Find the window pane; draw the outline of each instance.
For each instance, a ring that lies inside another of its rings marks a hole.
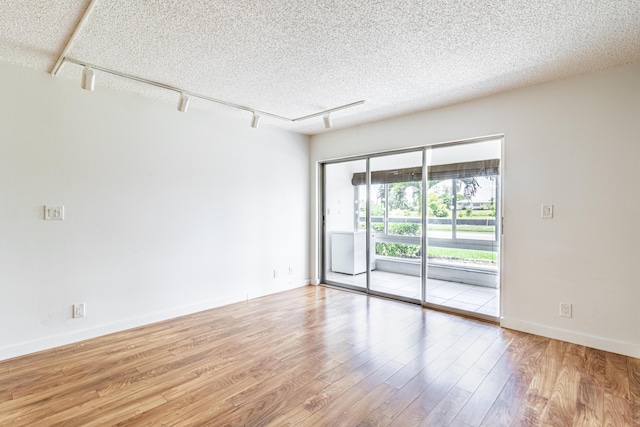
[[[452,235],[453,186],[451,178],[446,180],[430,182],[429,189],[427,196],[427,205],[428,211],[427,215],[428,221],[428,234],[429,238],[451,239]]]
[[[482,176],[456,180],[456,204],[457,208],[456,217],[456,239],[494,240],[497,238],[496,229],[496,206],[495,208],[498,176]]]
[[[422,224],[422,151],[373,157],[370,162],[372,182],[371,195],[372,248],[376,248],[373,254],[375,270],[372,268],[370,287],[372,291],[417,300],[421,299],[421,283],[422,259],[421,246]]]

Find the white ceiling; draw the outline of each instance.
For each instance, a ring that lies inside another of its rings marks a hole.
[[[409,0],[387,1],[361,0],[238,0],[218,1],[196,0],[94,0],[91,12],[69,47],[66,57],[289,118],[297,118],[364,99],[365,104],[331,114],[334,129],[441,106],[516,88],[640,60],[640,0]],[[42,0],[4,0],[0,13],[0,59],[50,73],[91,1],[87,0],[46,1]],[[97,71],[97,90],[106,86],[169,102],[177,106],[179,94]],[[295,122],[263,117],[261,126],[270,125],[311,135],[325,131],[321,117]],[[189,107],[244,118],[249,125],[252,113],[193,99]],[[80,80],[81,67],[66,61],[57,76]]]

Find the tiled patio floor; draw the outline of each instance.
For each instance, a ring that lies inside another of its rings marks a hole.
[[[427,302],[449,307],[492,316],[499,316],[499,289],[433,279],[428,279],[427,286]],[[417,299],[420,300],[420,277],[374,270],[371,273],[371,290]],[[366,288],[366,274],[351,275],[339,273],[329,272],[326,278],[333,282]]]

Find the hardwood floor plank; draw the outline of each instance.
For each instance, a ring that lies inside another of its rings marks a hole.
[[[627,358],[628,379],[629,383],[630,397],[632,401],[640,402],[640,359],[634,358]]]
[[[329,385],[321,380],[316,379],[298,391],[293,398],[282,400],[278,406],[278,409],[272,412],[260,425],[269,426],[297,426],[305,418],[311,414],[305,408],[306,403],[320,394]]]
[[[482,382],[456,418],[468,424],[479,425],[484,421],[485,425],[508,425],[515,412],[515,407],[519,406],[520,401],[532,378],[534,368],[537,364],[539,356],[544,351],[544,340],[539,340],[535,336],[527,334],[515,334],[510,330],[504,337],[508,346]],[[480,368],[487,362],[486,355],[492,353],[485,353],[479,363]]]
[[[441,348],[446,349],[449,343],[454,343],[458,342],[460,337],[463,336],[473,328],[473,323],[467,322],[461,322],[457,324],[452,324],[450,328],[443,327],[436,333],[429,334],[429,340],[424,339],[420,339],[413,345],[393,359],[405,365],[420,356],[422,356],[427,349],[431,348],[430,353],[436,358],[435,348]]]
[[[581,376],[581,371],[584,371],[585,359],[585,348],[574,344],[568,344],[552,394],[548,404],[548,409],[545,418],[545,424],[554,425],[571,425],[578,405],[579,391]]]
[[[585,373],[590,375],[594,377],[598,382],[602,382],[602,386],[604,384],[603,382],[606,372],[606,351],[599,350],[587,347],[585,350]]]
[[[8,375],[0,381],[0,389],[4,389],[6,390],[10,388],[13,399],[19,399],[32,393],[33,387],[37,385],[40,391],[44,391],[48,389],[58,387],[66,382],[67,379],[61,370],[56,370],[51,372],[44,372],[35,371],[32,373],[27,372],[16,376],[12,375]]]
[[[390,419],[393,419],[415,400],[429,385],[433,380],[433,378],[420,374],[421,369],[414,377],[399,389],[377,408],[374,411],[375,413]],[[386,383],[389,384],[388,380]]]
[[[549,344],[549,339],[532,335],[528,335],[522,342],[527,346],[516,346],[508,352],[511,361],[513,373],[496,399],[483,421],[483,425],[488,426],[495,426],[502,425],[507,426],[512,424],[524,402],[526,394],[536,372],[540,365],[541,360]]]
[[[52,398],[48,398],[37,400],[26,406],[19,405],[6,412],[0,407],[0,425],[15,426],[33,426],[38,424],[53,413],[60,411],[65,411],[92,400],[98,399],[99,395],[95,391],[87,390],[81,390],[83,391],[71,392]]]
[[[491,331],[491,333],[485,333],[482,338],[472,345],[464,355],[457,362],[470,368],[464,376],[460,380],[456,387],[461,388],[473,393],[486,377],[507,349],[510,342],[505,343],[505,337],[495,331]]]
[[[97,418],[101,417],[103,413],[114,413],[119,414],[127,408],[129,408],[136,402],[142,402],[145,406],[154,407],[162,404],[167,400],[162,397],[162,392],[164,388],[172,387],[185,382],[186,378],[179,373],[173,373],[163,377],[162,382],[158,382],[155,378],[150,380],[134,383],[129,387],[117,393],[111,393],[90,401],[78,406],[75,406],[58,412],[47,422],[53,424],[53,420],[59,420],[62,425],[69,423],[80,425],[88,424]],[[126,412],[133,413],[137,413],[134,407]]]
[[[424,427],[431,426],[448,426],[454,421],[456,416],[472,395],[472,393],[454,386],[449,392],[424,419],[420,425]]]
[[[606,392],[624,399],[629,399],[630,395],[629,378],[628,373],[627,358],[624,356],[612,353],[606,353],[605,358],[605,382],[604,386]]]
[[[401,365],[397,362],[393,361],[388,362],[372,372],[368,369],[360,374],[364,377],[347,387],[337,388],[335,383],[331,384],[325,389],[325,393],[330,392],[328,400],[325,398],[321,407],[308,417],[303,420],[299,425],[302,426],[315,426],[320,425],[327,419],[339,420],[346,410],[363,398],[371,391],[380,385],[390,376],[399,369]]]
[[[512,426],[537,426],[541,425],[546,416],[549,401],[551,398],[554,387],[561,368],[561,364],[568,346],[568,343],[555,340],[550,340],[540,361],[539,365],[535,371],[524,399],[512,423]]]
[[[105,414],[103,410],[101,415],[97,416],[81,424],[77,424],[78,426],[89,427],[109,425],[115,425],[123,421],[126,421],[139,414],[149,410],[160,406],[167,402],[160,396],[151,396],[144,399],[134,400],[129,400],[124,404],[116,408],[110,413]],[[73,419],[71,423],[75,423],[78,419]],[[58,427],[54,424],[51,424],[51,427]],[[70,425],[68,424],[60,424],[63,425]],[[114,417],[114,411],[116,415]]]
[[[511,375],[487,413],[484,418],[481,425],[489,427],[500,426],[510,426],[516,413],[521,404],[522,398],[526,392],[528,385],[524,379],[517,375]]]
[[[121,401],[116,405],[112,405],[113,411],[105,411],[100,398],[89,402],[67,411],[56,413],[41,420],[41,425],[45,425],[49,427],[74,426],[83,427],[91,426],[114,425],[137,414],[163,404],[167,401],[160,396],[154,396],[156,395],[142,398],[132,397]]]
[[[272,372],[270,376],[265,376],[259,383],[225,400],[236,408],[233,413],[226,417],[233,425],[253,425],[259,421],[264,412],[264,407],[269,407],[280,401],[289,397],[321,375],[325,371],[331,368],[332,364],[316,364],[305,361],[296,366],[292,366],[288,369]],[[322,385],[322,389],[326,387],[326,382],[318,380]],[[246,408],[252,408],[247,414]]]
[[[402,410],[393,420],[390,426],[400,427],[414,425],[418,426],[438,405],[448,394],[455,384],[466,371],[467,368],[456,365],[450,365],[442,374],[428,385],[406,409]]]
[[[123,426],[139,426],[178,425],[196,417],[205,417],[200,422],[205,422],[219,411],[228,408],[228,403],[221,408],[226,397],[235,395],[258,383],[253,377],[239,373],[232,373],[227,378],[210,382],[198,381],[199,388],[191,390],[188,394],[172,399],[166,399],[167,403],[145,411],[117,424]]]
[[[544,338],[531,335],[525,335],[520,338],[514,338],[513,343],[505,354],[511,367],[512,374],[499,394],[483,420],[482,425],[487,426],[510,425],[522,404],[525,396],[542,356],[548,345],[549,340]]]
[[[497,362],[483,381],[470,398],[457,416],[456,419],[473,426],[480,426],[483,420],[493,405],[501,391],[511,376],[511,363],[510,356],[505,352]]]
[[[22,427],[81,426],[344,426],[529,426],[625,426],[640,425],[640,360],[510,330],[493,325],[412,305],[328,288],[310,286],[214,309],[0,362],[0,426]]]
[[[491,327],[487,328],[486,324],[480,324],[477,326],[482,327],[480,337],[474,343],[470,345],[467,352],[457,360],[457,364],[470,368],[476,366],[479,358],[484,356],[485,358],[490,357],[491,352],[498,352],[500,355],[503,352],[501,348],[504,341],[503,331],[499,329]],[[488,370],[494,365],[490,364],[489,366],[482,366],[483,369]],[[488,352],[486,351],[490,348],[492,349]]]
[[[203,425],[215,427],[220,426],[220,419],[224,419],[225,425],[234,426],[261,426],[266,425],[282,411],[286,410],[289,405],[294,405],[314,394],[326,387],[326,383],[320,380],[314,379],[298,387],[289,383],[280,384],[277,388],[268,391],[246,403],[239,405],[234,404],[232,400],[225,401],[235,406],[228,410],[220,413],[215,417],[211,419]],[[251,388],[242,392],[233,397],[239,397],[246,393],[250,392]]]
[[[53,400],[66,399],[68,395],[85,394],[91,398],[100,397],[95,388],[100,384],[107,383],[110,381],[131,375],[135,375],[137,372],[134,368],[127,371],[119,371],[117,372],[107,371],[100,376],[89,378],[85,377],[75,378],[66,378],[66,380],[59,383],[54,387],[47,387],[40,389],[37,383],[33,383],[31,390],[22,390],[22,395],[19,397],[15,396],[12,400],[0,404],[0,414],[12,412],[19,408],[25,408],[29,407],[38,409],[38,406],[44,406]]]
[[[338,426],[348,427],[365,424],[368,425],[379,425],[383,422],[387,421],[387,419],[378,417],[374,418],[369,418],[371,408],[376,408],[396,391],[395,388],[383,382],[354,404],[347,408],[345,412],[341,415],[335,425]],[[392,421],[388,419],[388,422]]]
[[[604,396],[604,420],[602,425],[607,427],[632,426],[633,424],[633,408],[631,403],[626,399],[615,394],[605,391]]]
[[[575,414],[573,420],[572,425],[577,427],[582,426],[586,427],[603,424],[604,404],[604,389],[601,383],[592,375],[584,372],[580,374],[580,381],[578,391],[578,399]]]
[[[640,426],[640,359],[634,358],[627,358],[630,393],[630,397],[632,408],[632,420],[636,425]]]
[[[400,389],[395,393],[374,412],[393,419],[408,406],[434,381],[444,373],[448,368],[454,364],[466,372],[466,366],[458,365],[458,361],[462,359],[467,353],[469,348],[469,343],[477,341],[479,336],[484,336],[483,328],[471,328],[462,336],[445,341],[441,340],[437,342],[446,344],[440,349],[434,346],[426,348],[424,352],[409,363],[385,382],[396,386]],[[411,374],[411,379],[405,379]],[[402,376],[397,379],[400,373]]]
[[[310,402],[318,401],[317,400],[320,395],[320,399],[324,399],[325,396],[321,388],[321,390],[309,396],[307,396],[305,400],[299,404],[281,413],[277,417],[270,421],[269,426],[290,427],[301,425],[302,421],[311,415]]]
[[[466,330],[465,334],[461,336],[451,334],[440,337],[435,341],[429,343],[425,343],[421,353],[417,354],[415,358],[406,363],[404,367],[393,376],[386,381],[397,388],[401,388],[414,377],[422,372],[422,376],[430,373],[432,380],[436,378],[446,366],[456,362],[465,355],[468,350],[470,344],[477,340],[482,331],[480,328],[471,328]],[[424,371],[428,365],[430,369]]]
[[[169,388],[162,392],[162,396],[169,401],[173,401],[178,400],[190,395],[200,393],[204,388],[204,393],[217,391],[233,385],[250,378],[252,384],[256,384],[260,381],[254,378],[259,375],[261,371],[273,369],[278,366],[278,360],[272,357],[268,356],[262,359],[250,358],[243,359],[236,364],[231,363],[222,366],[217,370],[210,370],[205,373],[200,374],[181,383]]]
[[[454,419],[452,423],[448,426],[451,427],[471,427],[470,425],[456,419]]]
[[[388,342],[383,344],[361,352],[355,355],[350,359],[322,375],[320,379],[329,383],[333,383],[341,379],[350,374],[357,369],[365,368],[369,370],[375,370],[390,361],[397,353],[401,351],[401,347],[399,347],[392,342]]]

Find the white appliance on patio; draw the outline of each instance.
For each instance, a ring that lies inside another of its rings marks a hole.
[[[366,231],[336,231],[331,233],[331,271],[336,272],[354,275],[366,272]],[[371,264],[371,270],[375,269],[375,260],[372,255]]]

